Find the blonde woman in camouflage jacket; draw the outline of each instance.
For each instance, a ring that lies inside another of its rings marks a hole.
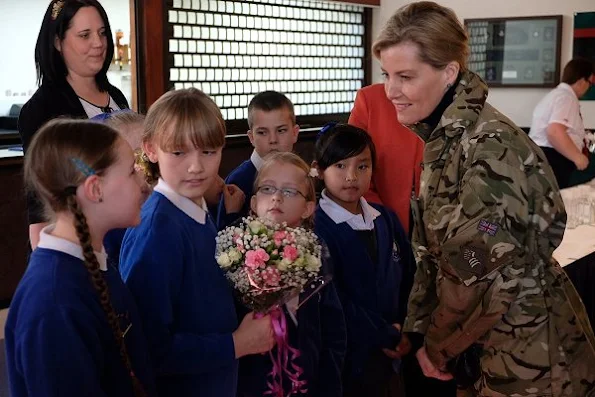
[[[482,374],[470,393],[482,396],[542,396],[571,397],[595,395],[595,340],[583,304],[565,273],[551,256],[563,237],[566,217],[562,200],[553,173],[542,152],[516,125],[486,102],[488,88],[481,78],[465,68],[468,51],[467,36],[453,11],[428,1],[404,5],[387,23],[372,49],[382,66],[387,96],[396,107],[399,121],[408,126],[426,141],[419,197],[412,204],[416,221],[413,242],[418,266],[403,331],[423,335],[424,345],[415,353],[425,375],[444,380],[451,379],[445,365],[473,344],[481,345],[480,362]],[[406,350],[408,338],[397,349]]]

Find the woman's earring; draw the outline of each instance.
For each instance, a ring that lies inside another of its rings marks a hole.
[[[445,91],[448,91],[452,86],[452,84],[451,83],[447,83]]]

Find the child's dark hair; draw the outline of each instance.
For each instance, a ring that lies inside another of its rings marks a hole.
[[[42,22],[35,49],[35,61],[37,73],[38,86],[45,81],[58,82],[64,79],[68,73],[64,60],[60,52],[55,47],[56,38],[61,41],[64,39],[66,32],[71,26],[72,19],[79,10],[84,7],[94,7],[98,12],[104,24],[107,45],[105,58],[102,68],[95,77],[98,88],[102,91],[106,91],[109,85],[107,76],[107,72],[112,60],[114,52],[114,41],[106,12],[99,2],[95,0],[52,0],[49,4]]]
[[[250,102],[248,106],[248,125],[251,130],[253,126],[253,110],[259,110],[269,112],[275,110],[286,108],[289,112],[294,126],[296,123],[296,118],[293,103],[282,93],[275,91],[264,91],[255,95]]]
[[[372,160],[372,168],[374,168],[376,163],[376,153],[375,146],[369,134],[363,129],[347,124],[336,124],[328,129],[323,135],[319,137],[315,144],[314,159],[321,170],[324,170],[333,164],[351,157],[356,156],[363,152],[366,148],[370,149]]]
[[[54,212],[69,211],[74,215],[74,224],[83,252],[85,266],[89,274],[91,283],[99,296],[99,301],[104,311],[118,346],[121,358],[131,377],[135,396],[146,396],[144,389],[134,372],[115,310],[111,304],[108,287],[101,273],[98,261],[94,253],[86,217],[78,203],[76,196],[76,188],[83,183],[87,177],[80,169],[81,165],[90,168],[99,176],[103,175],[107,169],[117,161],[117,145],[120,138],[118,132],[104,124],[88,121],[63,120],[56,119],[44,125],[35,136],[25,158],[24,169],[26,185],[38,194],[46,207],[46,211]]]

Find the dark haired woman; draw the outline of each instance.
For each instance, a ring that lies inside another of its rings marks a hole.
[[[46,10],[35,48],[35,59],[39,88],[33,96],[22,108],[18,123],[18,127],[26,156],[31,139],[40,127],[49,120],[62,116],[78,118],[90,118],[99,114],[129,107],[125,97],[117,88],[109,84],[107,74],[114,50],[111,30],[105,10],[96,0],[52,0]],[[41,229],[45,226],[47,221],[39,200],[33,193],[28,196],[29,234],[32,248],[36,247]]]

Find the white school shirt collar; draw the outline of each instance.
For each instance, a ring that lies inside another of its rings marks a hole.
[[[257,150],[253,150],[250,159],[257,171],[260,171],[261,168],[264,163],[264,159],[255,151]]]
[[[59,237],[50,234],[56,225],[52,224],[43,228],[40,233],[40,239],[37,247],[40,248],[53,250],[65,253],[84,261],[83,251],[80,245]],[[98,260],[101,271],[107,271],[107,255],[104,248],[102,246],[102,252],[94,252]]]
[[[367,203],[367,202],[362,196],[360,199],[360,203],[362,210],[362,214],[352,214],[328,197],[326,193],[326,189],[324,189],[319,204],[322,210],[337,224],[345,222],[354,230],[374,230],[374,220],[381,215],[380,212]]]
[[[174,191],[161,177],[154,189],[154,191],[158,192],[167,198],[175,206],[191,218],[197,222],[204,225],[206,222],[206,216],[208,212],[208,208],[204,199],[204,197],[200,206],[188,198],[181,195]]]

